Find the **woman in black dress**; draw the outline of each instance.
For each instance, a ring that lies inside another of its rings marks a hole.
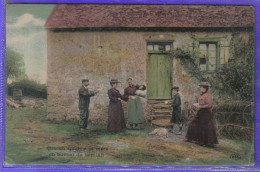
[[[126,128],[126,124],[125,120],[122,106],[121,102],[122,100],[127,101],[128,99],[128,98],[121,95],[117,88],[118,88],[118,83],[120,83],[121,82],[115,79],[112,79],[110,83],[112,87],[112,88],[108,90],[108,96],[110,100],[109,102],[108,113],[108,121],[107,130],[111,132],[118,132],[123,130]]]
[[[212,112],[212,96],[208,91],[210,84],[207,82],[201,82],[199,85],[201,94],[199,98],[199,103],[194,105],[198,108],[198,111],[195,117],[190,124],[189,123],[188,130],[186,136],[187,141],[194,141],[199,144],[202,145],[213,147],[215,145],[213,144],[218,144],[218,141],[216,131],[214,114]]]

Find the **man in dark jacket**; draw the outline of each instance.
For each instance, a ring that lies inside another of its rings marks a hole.
[[[86,129],[88,124],[89,111],[90,97],[94,96],[97,93],[101,91],[101,90],[102,89],[98,88],[94,91],[90,91],[88,90],[89,80],[87,79],[83,79],[82,81],[82,85],[79,89],[78,91],[79,97],[79,107],[80,115],[79,126],[80,130],[82,133],[85,132]]]

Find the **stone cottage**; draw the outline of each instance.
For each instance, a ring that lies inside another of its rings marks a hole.
[[[91,99],[90,110],[90,122],[95,123],[106,123],[108,100],[107,91],[110,87],[109,81],[112,77],[121,80],[121,94],[126,86],[126,79],[131,76],[137,84],[147,84],[147,97],[142,99],[147,122],[151,120],[156,112],[160,115],[169,115],[169,109],[157,110],[155,104],[171,99],[171,88],[174,84],[179,86],[183,101],[194,103],[198,92],[197,80],[186,73],[179,59],[168,57],[169,52],[178,48],[187,49],[191,51],[199,50],[201,55],[197,60],[198,65],[201,70],[209,74],[218,70],[229,60],[230,44],[233,33],[237,33],[246,40],[250,33],[254,33],[254,8],[250,6],[232,6],[194,5],[117,5],[75,4],[57,4],[44,25],[47,30],[47,52],[48,56],[47,75],[48,106],[47,110],[49,119],[60,121],[78,117],[78,89],[81,84],[81,79],[86,78],[90,79],[90,86],[94,88],[101,87],[103,91]]]

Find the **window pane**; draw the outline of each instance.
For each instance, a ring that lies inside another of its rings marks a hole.
[[[153,50],[153,45],[149,45],[147,46],[148,50]]]
[[[200,58],[200,64],[206,64],[206,58]]]
[[[215,57],[216,55],[216,44],[209,44],[208,48],[209,46],[209,53],[210,55]]]
[[[200,49],[201,56],[203,56],[207,54],[207,45],[205,44],[200,44],[199,47],[199,51]]]
[[[159,45],[154,45],[154,50],[158,51],[159,49]]]
[[[199,47],[200,52],[200,56],[204,58],[200,58],[200,70],[202,71],[206,71],[207,67],[206,66],[206,58],[205,58],[207,54],[207,45],[205,44],[200,44]]]
[[[209,47],[209,56],[215,58],[216,56],[216,44],[209,44],[208,49]]]
[[[209,58],[209,65],[208,63],[209,67],[209,71],[210,69],[211,71],[216,69],[216,44],[209,44],[208,48],[209,54],[208,60]]]
[[[165,47],[166,51],[170,51],[171,50],[171,46],[170,45],[166,45]]]
[[[159,45],[159,50],[165,50],[165,46],[163,45]]]
[[[214,64],[215,66],[216,62],[216,57],[213,57],[209,56],[209,64]]]
[[[206,58],[200,58],[200,63],[199,61],[200,65],[200,69],[203,71],[207,70],[206,69]]]
[[[206,71],[206,64],[200,64],[200,70],[202,71]]]

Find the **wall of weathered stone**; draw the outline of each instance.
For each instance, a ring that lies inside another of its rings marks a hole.
[[[48,97],[47,110],[49,119],[57,121],[69,120],[74,118],[78,119],[78,89],[81,85],[81,79],[86,78],[90,79],[90,87],[94,89],[101,86],[102,90],[97,96],[91,98],[90,111],[90,122],[95,123],[106,123],[107,117],[107,112],[109,100],[107,94],[107,90],[111,88],[109,82],[111,78],[119,79],[122,83],[119,91],[123,94],[123,90],[127,85],[125,80],[129,77],[133,77],[135,82],[139,84],[146,84],[146,61],[147,57],[146,44],[146,40],[172,40],[175,48],[192,48],[192,42],[194,42],[194,38],[220,38],[221,42],[220,51],[221,56],[225,50],[224,56],[228,56],[229,45],[232,33],[228,32],[217,32],[211,33],[203,32],[129,32],[103,31],[101,32],[87,31],[60,32],[48,31],[48,46],[47,85]],[[186,74],[178,59],[173,60],[173,85],[180,85],[180,93],[184,102],[186,101],[195,102],[198,94],[198,81]],[[150,109],[145,99],[142,99],[145,111],[145,117],[148,121],[150,117]],[[124,110],[126,110],[126,104],[123,102]]]

